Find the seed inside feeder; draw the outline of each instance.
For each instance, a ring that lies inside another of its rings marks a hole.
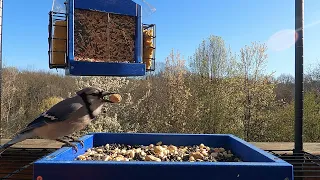
[[[168,145],[158,142],[160,143],[151,144],[147,146],[139,145],[110,144],[106,144],[106,145],[89,149],[83,154],[77,157],[76,160],[80,160],[111,161],[150,161],[159,162],[163,161],[170,162],[241,162],[241,160],[229,150],[227,150],[224,148],[215,148],[207,146],[203,144],[190,146],[180,146],[178,147],[172,144]]]
[[[76,61],[107,62],[133,62],[134,60],[135,37],[136,21],[134,16],[122,15],[110,13],[91,10],[75,9],[74,12],[74,55]]]

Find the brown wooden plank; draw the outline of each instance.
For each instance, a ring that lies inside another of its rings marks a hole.
[[[251,144],[255,145],[255,146],[264,150],[291,150],[294,149],[294,143],[292,142],[251,142]],[[307,142],[303,144],[304,150],[304,151],[312,154],[319,155],[320,155],[320,143],[313,143]],[[278,151],[276,152],[279,153]]]
[[[37,139],[28,139],[24,141],[23,141],[12,146],[12,147],[17,148],[59,148],[64,144],[53,140]],[[9,141],[9,139],[0,139],[0,144],[3,144]]]
[[[20,148],[59,148],[64,144],[53,140],[35,139],[28,139],[24,141],[19,143],[11,147]],[[289,150],[294,148],[294,143],[292,142],[249,142],[255,146],[264,150]],[[314,154],[320,155],[320,143],[312,143],[306,142],[308,143],[304,143],[304,151]],[[0,139],[0,144],[3,144],[9,141],[9,139]]]
[[[33,170],[33,166],[29,164],[36,160],[53,151],[53,150],[48,151],[44,151],[40,149],[26,149],[22,150],[13,148],[10,148],[2,154],[1,153],[0,160],[0,179],[7,179],[3,177],[13,175],[9,178],[16,179],[32,179]]]

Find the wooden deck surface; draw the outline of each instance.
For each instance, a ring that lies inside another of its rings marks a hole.
[[[28,139],[24,141],[23,141],[12,146],[12,147],[17,148],[59,148],[64,144],[53,140],[35,139]],[[1,145],[9,141],[9,139],[0,139],[0,143]]]
[[[294,143],[292,142],[252,142],[250,143],[261,149],[266,150],[290,150],[294,149]],[[315,155],[320,155],[320,143],[304,143],[303,145],[304,151]],[[288,151],[283,151],[284,154],[284,152],[288,153]],[[278,152],[276,153],[280,153],[282,152]]]
[[[11,147],[20,148],[59,148],[64,144],[59,142],[51,140],[35,139],[28,139],[24,141],[17,144]],[[266,150],[291,150],[295,147],[293,142],[249,142],[252,144],[261,149]],[[320,155],[320,143],[304,143],[304,151],[308,152],[313,154]],[[0,144],[3,144],[10,140],[7,139],[0,139]]]

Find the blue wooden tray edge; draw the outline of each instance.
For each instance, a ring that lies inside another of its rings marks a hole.
[[[57,156],[61,155],[69,151],[73,151],[71,147],[64,147],[42,158],[35,162],[35,164],[47,163],[54,164],[71,164],[69,163],[76,164],[106,164],[123,165],[127,164],[132,165],[164,165],[168,166],[175,165],[189,165],[206,166],[210,165],[223,166],[227,165],[228,166],[284,166],[293,167],[292,165],[283,160],[278,158],[273,155],[268,153],[245,141],[231,134],[189,134],[167,133],[90,133],[80,138],[80,139],[86,142],[87,141],[93,141],[95,135],[114,134],[118,134],[130,136],[131,134],[140,135],[146,135],[150,136],[154,135],[157,136],[165,135],[176,136],[174,135],[183,136],[204,136],[202,135],[211,136],[220,136],[225,137],[227,136],[231,138],[256,151],[266,157],[272,160],[274,162],[217,162],[213,163],[207,162],[176,162],[172,163],[168,162],[144,162],[134,161],[130,162],[98,161],[81,161],[67,160],[69,159],[63,160],[55,160]],[[77,143],[79,149],[78,153],[74,154],[74,158],[83,153],[90,147],[81,148],[81,144]],[[84,143],[87,144],[89,143]]]

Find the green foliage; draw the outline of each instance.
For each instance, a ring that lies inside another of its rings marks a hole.
[[[282,104],[280,101],[278,105],[275,106],[278,108],[273,111],[273,115],[272,117],[267,125],[266,137],[264,141],[277,142],[293,142],[294,140],[294,102],[293,102],[289,104]]]
[[[42,103],[44,99],[55,96],[65,98],[69,96],[69,92],[75,92],[75,83],[74,78],[70,77],[65,77],[45,72],[27,71],[22,71],[16,68],[9,67],[5,67],[2,69],[1,110],[1,126],[0,133],[1,137],[10,137],[18,131],[25,127],[25,125],[30,122],[39,115],[39,107]]]
[[[240,50],[240,60],[239,67],[241,76],[240,76],[242,83],[242,99],[244,114],[242,121],[244,126],[244,138],[248,141],[257,141],[266,139],[265,135],[268,131],[267,126],[273,118],[273,115],[275,104],[274,84],[270,83],[272,75],[264,75],[263,71],[266,64],[267,57],[265,44],[259,44],[255,42],[250,46],[246,46]]]
[[[188,100],[189,100],[191,95],[190,90],[187,86],[185,82],[185,77],[187,72],[184,65],[185,61],[181,58],[179,52],[175,53],[172,49],[171,55],[166,59],[166,69],[164,73],[163,77],[168,89],[166,101],[168,105],[165,121],[163,122],[167,127],[169,132],[176,132],[178,131],[185,132],[187,124],[186,120],[187,120],[186,116]]]
[[[54,97],[50,97],[43,100],[40,105],[38,110],[39,114],[44,112],[46,111],[54,105],[58,103],[64,99],[62,97],[58,97],[52,96]]]
[[[98,118],[84,130],[74,134],[79,136],[90,132],[162,132],[185,133],[227,133],[234,134],[248,141],[293,141],[294,137],[294,78],[289,75],[282,75],[278,78],[264,72],[268,57],[266,53],[267,47],[263,44],[255,42],[242,48],[239,53],[233,53],[220,36],[211,36],[203,40],[192,56],[188,58],[189,68],[179,52],[172,50],[166,60],[165,66],[157,73],[151,74],[144,78],[92,77],[68,77],[58,76],[42,72],[20,71],[14,68],[5,68],[3,72],[1,112],[1,137],[9,137],[28,123],[35,117],[62,99],[74,94],[76,90],[89,86],[98,86],[108,91],[120,93],[123,99],[120,104],[107,104]],[[320,142],[320,74],[317,68],[305,75],[304,124],[304,141],[315,142]]]
[[[320,140],[320,100],[319,93],[313,92],[306,92],[304,98],[304,141],[309,141],[313,142],[318,141]]]

